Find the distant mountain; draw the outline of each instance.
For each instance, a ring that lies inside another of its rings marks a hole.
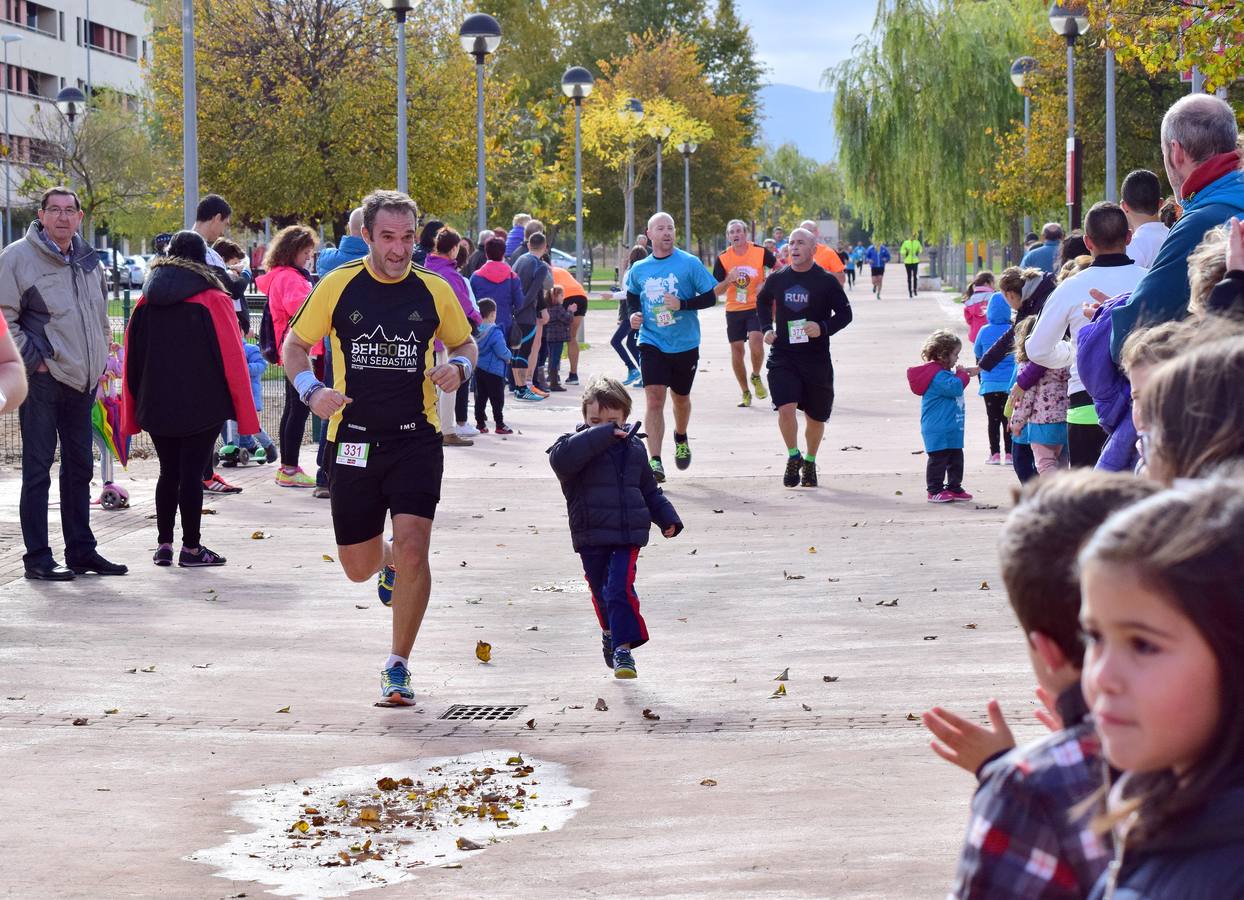
[[[825,163],[836,157],[837,147],[832,121],[833,111],[833,94],[825,91],[814,91],[786,84],[771,84],[761,88],[760,95],[763,107],[762,134],[764,141],[775,148],[783,143],[794,142],[803,155]]]

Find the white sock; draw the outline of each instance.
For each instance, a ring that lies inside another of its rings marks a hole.
[[[395,664],[400,663],[409,670],[409,662],[407,658],[399,656],[395,654],[390,654],[384,668],[392,668]]]

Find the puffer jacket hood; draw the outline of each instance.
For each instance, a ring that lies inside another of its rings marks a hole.
[[[936,362],[929,362],[921,365],[908,368],[907,375],[910,388],[916,396],[923,396],[938,373],[946,370],[942,365]]]
[[[995,325],[1007,325],[1011,323],[1012,310],[1001,291],[994,293],[989,299],[986,314],[988,323]]]
[[[481,266],[473,273],[491,282],[498,284],[502,283],[508,279],[515,276],[513,269],[503,260],[489,260]]]
[[[143,296],[151,306],[170,306],[184,301],[207,290],[213,289],[226,291],[221,283],[207,266],[187,259],[176,257],[159,257],[152,263],[151,270],[143,289]]]

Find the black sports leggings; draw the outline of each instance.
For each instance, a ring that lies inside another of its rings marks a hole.
[[[1012,453],[1012,437],[1009,427],[1009,419],[1003,414],[1008,396],[1007,392],[991,392],[983,395],[987,413],[987,424],[989,445],[991,454],[996,455],[1000,454],[1000,444],[1005,447],[1005,453]],[[1000,430],[1002,435],[1001,443],[998,435]]]
[[[300,398],[297,391],[287,378],[285,380],[285,403],[280,422],[279,442],[280,462],[281,466],[297,467],[302,443],[310,411]]]
[[[849,268],[845,270],[848,287],[853,287],[855,282],[856,272],[855,268]]]
[[[204,490],[202,472],[212,453],[222,422],[201,433],[177,437],[150,435],[159,460],[159,474],[155,492],[156,514],[159,544],[172,543],[176,513],[180,506],[184,547],[194,550],[200,546],[202,505]]]

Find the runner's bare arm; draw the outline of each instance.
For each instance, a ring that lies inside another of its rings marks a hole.
[[[290,383],[296,385],[297,376],[302,373],[311,371],[310,352],[312,346],[297,335],[291,327],[282,348],[282,358],[286,375]],[[314,391],[307,404],[313,413],[324,419],[329,418],[350,402],[350,398],[328,387],[321,387]]]
[[[27,395],[27,381],[24,363],[11,334],[5,333],[0,339],[0,414],[16,410],[21,404]]]

